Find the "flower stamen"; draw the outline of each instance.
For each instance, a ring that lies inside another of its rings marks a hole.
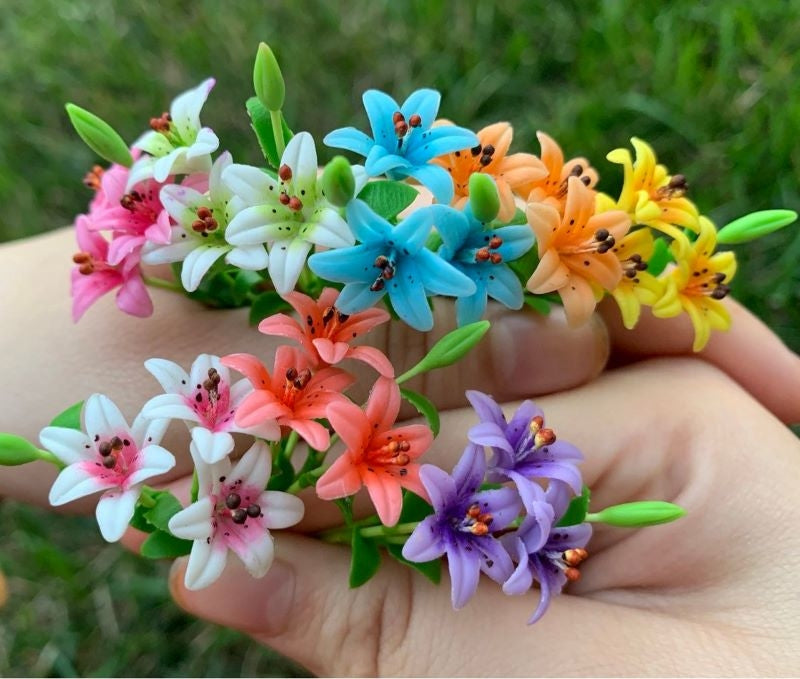
[[[476,502],[469,506],[464,518],[456,525],[459,531],[470,533],[477,536],[484,536],[490,533],[490,526],[494,519],[491,513],[483,513],[479,504]]]
[[[94,165],[90,171],[85,175],[83,181],[84,185],[96,191],[101,188],[101,179],[105,170],[99,165]]]

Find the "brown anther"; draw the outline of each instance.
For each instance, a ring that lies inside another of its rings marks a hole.
[[[198,219],[192,222],[191,227],[194,231],[199,233],[205,231],[206,227],[206,223],[202,220]]]
[[[570,176],[580,177],[583,173],[583,169],[582,165],[578,164],[576,164],[572,169],[570,172]]]
[[[502,256],[500,253],[496,252],[492,252],[491,254],[490,252],[490,260],[492,264],[498,264],[502,262]]]
[[[408,465],[410,461],[410,457],[405,453],[401,453],[396,456],[396,458],[393,463],[402,466]]]
[[[478,503],[474,503],[467,509],[467,516],[472,518],[476,518],[481,515],[480,507]]]
[[[483,154],[486,155],[491,156],[493,155],[495,151],[495,147],[491,144],[487,144],[483,149]]]
[[[395,123],[394,128],[396,136],[400,138],[404,137],[408,131],[408,124],[402,120]]]
[[[556,441],[556,436],[553,430],[548,428],[542,428],[535,434],[534,438],[534,442],[537,447],[540,447],[546,445],[550,445]]]
[[[584,561],[588,557],[588,553],[585,549],[579,548],[575,548],[566,550],[563,555],[563,559],[566,564],[573,567],[577,566]]]
[[[730,287],[724,284],[720,284],[711,292],[711,296],[713,299],[720,300],[724,298],[728,295],[730,291]]]
[[[94,265],[90,262],[86,262],[88,263],[81,264],[78,269],[80,274],[84,275],[88,275],[94,273]]]
[[[207,218],[204,222],[206,231],[212,231],[218,229],[218,221],[213,218]]]
[[[609,238],[610,234],[608,230],[604,228],[600,228],[595,233],[595,240],[602,242]]]
[[[279,199],[280,203],[284,205],[288,205],[290,201],[290,197],[289,196],[286,192],[281,192],[279,196]]]
[[[681,174],[675,174],[670,180],[667,185],[670,190],[677,191],[686,191],[688,188],[688,183],[685,176]]]
[[[493,515],[486,513],[482,513],[477,517],[477,521],[484,524],[488,526],[493,522]]]
[[[312,375],[310,369],[305,369],[299,373],[292,383],[296,389],[303,389],[308,383],[311,379]]]
[[[247,514],[245,510],[241,508],[238,508],[231,511],[231,516],[234,523],[239,524],[244,524],[247,519]]]
[[[291,168],[286,164],[280,166],[278,171],[278,175],[281,180],[285,182],[290,180],[293,175]]]
[[[643,261],[640,261],[635,264],[635,269],[638,271],[643,271],[647,270],[648,266],[647,262]]]
[[[376,292],[384,290],[385,284],[383,278],[379,278],[369,286],[370,291]]]
[[[109,469],[113,469],[116,465],[116,456],[112,455],[103,458],[102,464],[105,468]]]
[[[83,183],[88,187],[98,191],[101,186],[101,178],[105,170],[100,165],[94,165],[90,171],[84,176]]]
[[[84,252],[80,252],[73,255],[72,260],[75,264],[83,264],[91,261],[91,257],[88,253]]]
[[[225,504],[228,509],[235,510],[240,506],[241,502],[241,498],[239,494],[231,492],[233,493],[229,493],[225,499]]]
[[[218,371],[214,368],[209,368],[209,369],[207,373],[209,378],[213,380],[218,381],[219,375]]]
[[[258,518],[261,514],[261,507],[257,504],[253,503],[248,506],[246,510],[247,515],[252,518]]]
[[[300,199],[296,196],[292,196],[289,201],[288,206],[290,209],[296,212],[302,209],[303,205]]]
[[[718,272],[712,276],[712,281],[718,284],[723,282],[726,278],[726,274],[721,272]],[[74,258],[73,261],[75,261]]]
[[[123,441],[117,435],[111,439],[110,444],[112,449],[118,451],[123,448]]]
[[[342,312],[337,310],[337,318],[340,324],[341,323],[345,323],[349,318],[349,314],[342,313]]]
[[[631,279],[636,278],[637,274],[637,272],[636,268],[631,268],[633,269],[629,269],[625,270],[624,274],[627,278]]]
[[[488,245],[490,249],[496,249],[500,247],[503,243],[503,239],[495,234],[490,240]]]
[[[392,120],[393,124],[397,124],[397,123],[405,120],[404,116],[401,111],[397,111],[392,115]]]
[[[215,385],[214,384],[212,380],[208,379],[206,379],[202,384],[203,388],[207,391],[209,391],[213,390]]]
[[[296,379],[298,375],[298,371],[293,367],[290,368],[286,370],[285,376],[287,380],[292,381]]]
[[[388,280],[392,279],[395,274],[395,269],[391,265],[387,265],[383,270],[381,275],[383,279]]]
[[[574,582],[580,579],[580,572],[577,568],[569,567],[564,570],[564,574],[569,582]]]
[[[488,248],[482,248],[477,250],[475,256],[475,262],[484,262],[490,259],[490,254]]]
[[[125,194],[120,200],[120,205],[125,209],[131,211],[135,209],[135,204],[134,197],[130,194]]]
[[[111,445],[109,441],[104,441],[99,444],[98,448],[98,452],[99,452],[101,456],[106,457],[111,454],[112,450]]]
[[[399,449],[399,443],[397,440],[393,440],[386,444],[386,448],[390,454],[396,454]]]
[[[483,149],[482,145],[478,144],[470,149],[471,155],[475,157],[476,156],[480,155]]]
[[[389,258],[384,255],[378,255],[374,261],[374,267],[382,269],[386,268],[389,264]]]
[[[333,318],[336,312],[335,308],[329,305],[324,311],[322,315],[322,320],[324,325],[327,325]]]
[[[421,115],[415,113],[410,116],[408,122],[409,126],[413,128],[420,127],[422,123]]]
[[[637,263],[642,261],[642,259],[641,255],[637,253],[638,254],[633,254],[628,258],[632,261]]]
[[[534,436],[543,427],[544,421],[542,416],[537,415],[532,418],[529,425],[529,429]]]
[[[492,161],[492,157],[491,155],[487,155],[484,150],[484,155],[481,156],[479,161],[480,165],[484,167],[491,163]]]
[[[591,179],[588,175],[584,175],[580,177],[580,181],[586,186],[588,187],[591,183]]]
[[[613,247],[614,243],[613,238],[609,237],[610,238],[599,243],[597,247],[597,252],[600,254],[606,253]]]
[[[196,213],[198,218],[204,220],[212,216],[212,212],[207,206],[202,206],[197,209]]]
[[[489,534],[489,529],[487,525],[483,523],[476,523],[470,528],[470,532],[477,536],[481,536]]]
[[[405,452],[409,451],[411,447],[411,445],[407,440],[403,440],[399,442],[399,450]]]

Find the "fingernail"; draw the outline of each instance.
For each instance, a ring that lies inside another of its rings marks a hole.
[[[295,597],[295,575],[292,566],[280,560],[275,561],[266,576],[260,579],[252,578],[238,562],[231,561],[219,579],[206,589],[195,591],[188,590],[184,587],[183,580],[186,567],[186,558],[180,558],[173,564],[169,578],[170,591],[178,604],[188,612],[221,625],[267,636],[277,636],[285,632],[288,627]]]

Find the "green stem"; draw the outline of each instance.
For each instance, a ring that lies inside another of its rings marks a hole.
[[[140,498],[140,503],[144,506],[148,508],[152,508],[156,505],[156,501],[153,494],[156,491],[148,486],[143,486],[141,491]]]
[[[286,459],[290,459],[299,439],[299,435],[296,430],[292,430],[280,454]]]
[[[361,528],[359,533],[365,538],[389,536],[398,536],[411,534],[417,526],[419,522],[409,522],[389,527],[381,525]]]
[[[183,293],[184,291],[183,287],[176,282],[148,276],[144,276],[143,280],[146,285],[157,288]]]
[[[601,522],[601,519],[599,517],[599,513],[587,513],[584,518],[583,521],[592,523],[593,522]]]
[[[281,118],[281,111],[274,111],[270,110],[270,116],[272,125],[273,133],[275,140],[277,155],[282,158],[285,147],[285,141],[283,135],[283,128]]]
[[[54,455],[48,451],[41,449],[37,449],[37,454],[41,460],[55,465],[61,469],[63,469],[66,465],[58,458]]]
[[[403,383],[412,378],[425,371],[424,368],[420,369],[420,364],[416,365],[398,377],[395,380],[398,385]]]

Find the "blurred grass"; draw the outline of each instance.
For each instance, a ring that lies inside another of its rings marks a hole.
[[[665,164],[690,178],[692,199],[719,224],[756,209],[784,207],[800,210],[800,88],[800,0],[766,3],[718,0],[641,3],[634,0],[542,2],[507,0],[502,3],[368,0],[249,3],[112,1],[2,0],[0,26],[0,242],[63,226],[85,208],[89,197],[79,180],[95,160],[70,129],[62,105],[71,100],[105,117],[130,141],[179,93],[211,74],[219,80],[202,116],[241,163],[260,159],[242,105],[250,94],[252,58],[259,40],[270,42],[281,62],[287,83],[286,116],[295,130],[308,129],[318,138],[332,128],[350,124],[366,127],[359,94],[369,86],[384,89],[401,99],[418,86],[433,86],[443,91],[442,115],[474,128],[504,118],[515,125],[515,150],[537,150],[534,132],[542,128],[557,138],[568,154],[586,154],[601,172],[603,186],[612,193],[620,183],[617,168],[604,161],[605,153],[636,135],[651,141]],[[163,566],[145,563],[101,543],[91,521],[52,517],[42,512],[9,504],[0,509],[3,544],[0,562],[9,574],[13,600],[0,614],[0,675],[242,675],[296,671],[238,636],[186,619],[167,601]],[[800,344],[800,229],[790,229],[737,251],[741,264],[733,291],[798,351]],[[119,632],[100,621],[113,612]],[[322,161],[332,154],[320,148]]]

